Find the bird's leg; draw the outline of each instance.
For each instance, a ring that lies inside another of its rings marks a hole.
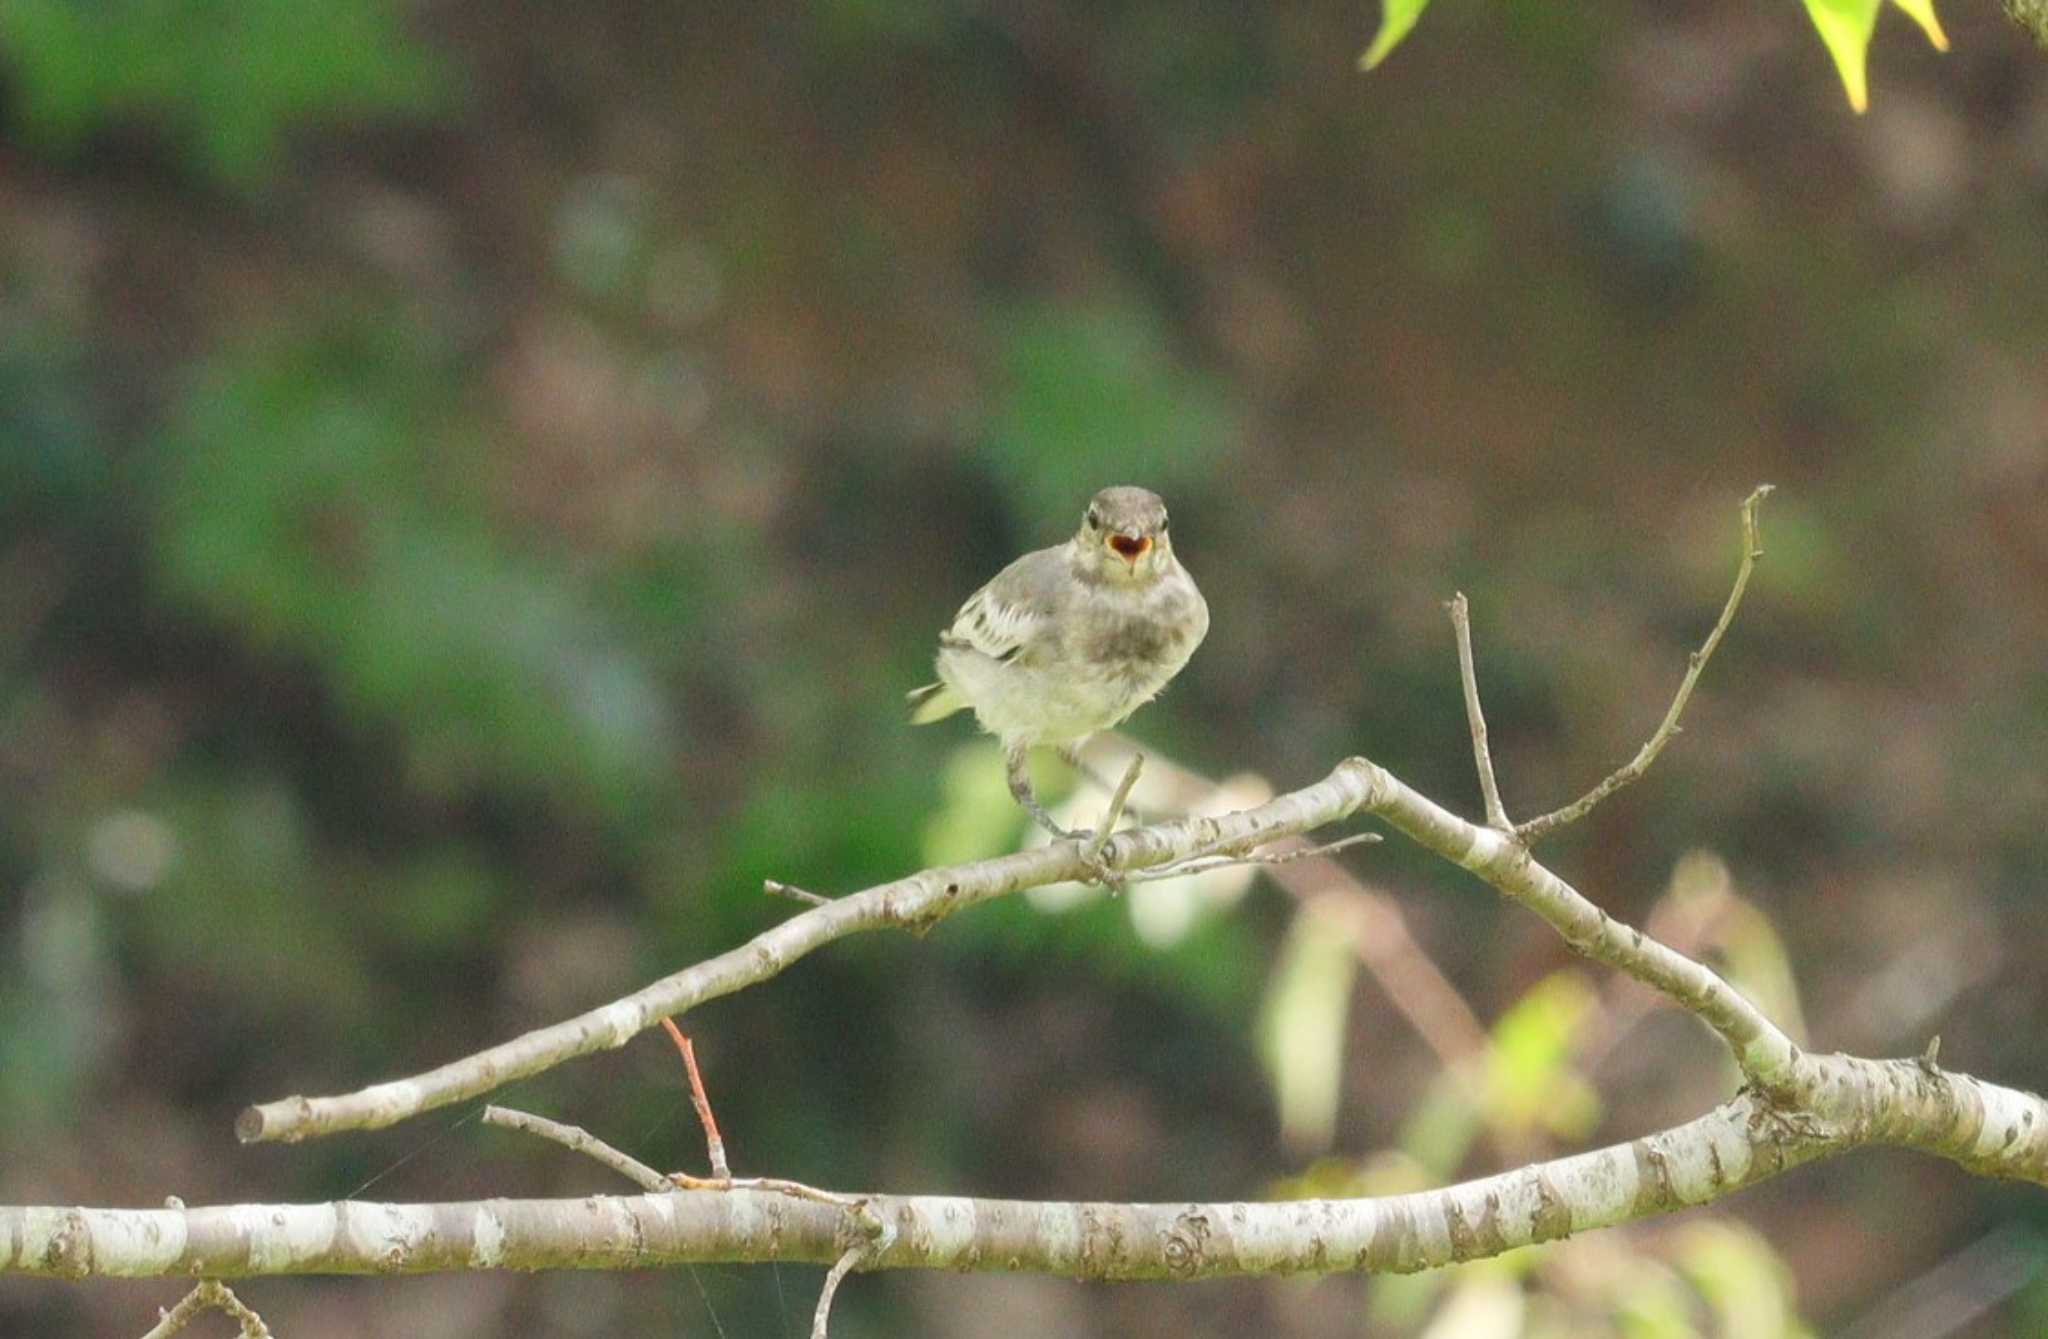
[[[1007,777],[1010,792],[1019,804],[1028,811],[1037,823],[1057,839],[1076,839],[1090,837],[1089,833],[1067,830],[1056,823],[1037,798],[1030,779],[1026,747],[1012,746],[1005,749]]]
[[[1030,780],[1026,750],[1020,746],[1006,749],[1007,778],[1012,795],[1033,817],[1036,821],[1057,839],[1085,842],[1081,858],[1090,871],[1090,880],[1120,893],[1123,886],[1102,858],[1102,847],[1119,815],[1120,803],[1106,816],[1104,826],[1095,831],[1069,830],[1058,825],[1037,799]],[[1128,796],[1128,785],[1120,789],[1119,800]]]

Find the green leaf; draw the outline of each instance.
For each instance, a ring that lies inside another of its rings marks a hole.
[[[1860,114],[1867,108],[1867,53],[1882,0],[1805,0],[1806,9],[1836,65],[1852,109]]]
[[[1361,69],[1370,70],[1378,66],[1406,36],[1413,29],[1429,0],[1384,0],[1382,20],[1374,39],[1359,61]]]
[[[1311,905],[1296,916],[1269,985],[1260,1032],[1260,1052],[1274,1087],[1283,1139],[1291,1149],[1320,1151],[1328,1147],[1333,1137],[1339,1100],[1344,1040],[1358,965],[1347,929],[1330,924],[1330,914]]]

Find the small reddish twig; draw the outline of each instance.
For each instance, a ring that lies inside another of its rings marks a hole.
[[[722,1139],[694,1055],[692,1042],[670,1018],[664,1017],[661,1022],[680,1052],[687,1071],[693,1104],[705,1133],[710,1164],[715,1178],[730,1181],[731,1175]]]

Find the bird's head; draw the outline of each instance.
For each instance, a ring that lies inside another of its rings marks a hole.
[[[1103,489],[1092,498],[1073,542],[1077,561],[1084,572],[1108,580],[1140,585],[1158,578],[1172,563],[1167,511],[1162,498],[1148,490],[1133,486],[1115,486]]]

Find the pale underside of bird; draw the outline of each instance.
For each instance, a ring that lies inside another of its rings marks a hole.
[[[1172,551],[1165,505],[1156,493],[1120,485],[1095,494],[1072,540],[1023,555],[968,598],[938,642],[937,682],[911,692],[912,721],[925,724],[966,708],[1003,744],[1010,791],[1040,824],[1059,837],[1074,836],[1056,824],[1035,797],[1026,763],[1029,748],[1050,745],[1067,753],[1097,731],[1114,727],[1159,693],[1187,662],[1208,631],[1206,602]]]

